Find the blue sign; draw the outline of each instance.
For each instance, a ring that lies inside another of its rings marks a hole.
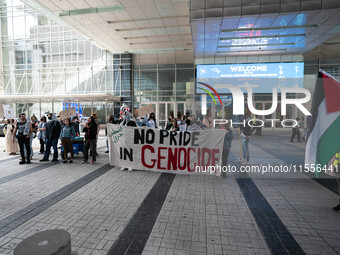
[[[260,63],[258,64],[237,64],[215,65],[197,65],[197,78],[261,78],[303,78],[304,72],[304,63]]]
[[[218,84],[227,84],[239,87],[245,94],[247,91],[247,87],[252,87],[253,93],[272,93],[272,88],[289,87],[303,87],[304,67],[304,62],[297,62],[295,63],[266,63],[244,64],[205,65],[197,65],[197,82],[205,83],[213,87]],[[217,93],[223,93],[221,94],[230,93],[224,89],[216,88]],[[197,84],[196,93],[202,93],[202,91],[199,84]]]

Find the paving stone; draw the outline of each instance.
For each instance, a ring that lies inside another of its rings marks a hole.
[[[226,179],[208,175],[176,175],[150,234],[146,239],[143,254],[256,254],[272,254],[268,244],[254,217],[250,208],[234,177],[228,174]],[[11,254],[15,246],[23,239],[39,231],[57,228],[68,230],[72,237],[72,250],[77,250],[78,254],[106,254],[126,226],[161,174],[141,171],[121,172],[118,168],[114,168],[56,203],[50,200],[44,201],[51,206],[34,216],[28,209],[26,218],[3,221],[4,227],[0,229],[0,235],[12,224],[20,220],[21,224],[0,238],[0,254]],[[296,179],[263,178],[255,175],[253,182],[287,229],[306,254],[340,254],[339,236],[340,222],[338,215],[329,209],[337,202],[337,195],[313,180],[303,177]],[[21,173],[22,177],[0,185],[0,221],[35,203],[71,183],[96,170],[108,162],[107,154],[100,153],[97,165],[81,165],[77,158],[71,169],[61,163],[24,176],[23,172],[42,164],[34,160],[32,165],[19,166],[15,160],[1,162],[5,170],[0,170],[0,179],[15,174]],[[254,159],[253,163],[273,162],[286,165],[289,158],[284,155],[276,157],[268,148],[268,138],[258,138],[250,142],[251,155],[257,155],[258,159]],[[302,159],[301,145],[293,147],[278,141],[281,150],[294,151]],[[236,154],[238,149],[236,137],[232,144],[232,153]],[[105,146],[105,140],[101,139],[98,146]]]

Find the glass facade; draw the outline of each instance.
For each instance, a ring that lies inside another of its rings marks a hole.
[[[106,120],[109,114],[118,113],[121,105],[125,103],[136,109],[147,104],[153,104],[156,116],[162,126],[170,114],[176,115],[181,112],[187,115],[201,115],[201,97],[195,94],[195,63],[184,63],[144,65],[132,65],[133,56],[129,54],[115,54],[99,48],[87,39],[79,35],[69,27],[60,26],[46,17],[18,0],[0,0],[3,77],[3,84],[2,93],[7,96],[30,95],[37,95],[42,97],[38,100],[13,104],[18,112],[29,114],[35,113],[38,117],[49,111],[57,112],[63,110],[70,103],[77,106],[78,113],[87,116],[93,112],[97,113],[101,120]],[[336,59],[318,60],[305,60],[304,71],[304,87],[313,92],[318,69],[321,68],[340,80],[340,61]],[[70,101],[74,95],[90,95],[106,94],[119,96],[122,102],[107,102],[97,97],[96,100],[86,99],[86,102]],[[218,118],[230,118],[231,112],[231,103],[228,97],[222,97],[223,105],[214,107],[210,100],[207,106],[215,111]],[[265,109],[271,106],[271,96],[264,94],[254,95],[255,104],[258,109]],[[289,106],[287,118],[303,117],[301,113]],[[270,117],[277,118],[281,114],[280,108]],[[64,99],[53,99],[53,95],[65,95]],[[50,99],[43,99],[45,95],[50,95]]]
[[[164,125],[170,114],[177,114],[177,112],[181,112],[185,114],[193,114],[195,107],[195,67],[193,63],[189,64],[146,65],[134,65],[133,70],[134,98],[134,108],[138,109],[141,106],[148,104],[154,104],[156,116],[160,123],[160,126]]]
[[[129,54],[121,55],[115,55],[97,47],[88,40],[80,36],[68,27],[63,27],[50,20],[19,1],[15,0],[2,0],[0,3],[1,19],[4,84],[4,95],[13,95],[79,94],[106,93],[123,96],[130,90],[130,82],[121,82],[121,79],[129,79],[131,67],[131,58]]]
[[[18,0],[0,0],[3,74],[3,95],[13,96],[22,95],[52,95],[111,94],[122,98],[122,102],[131,104],[131,54],[113,54],[96,46],[87,39],[80,36],[69,27],[62,27]],[[17,112],[35,113],[39,116],[41,112],[62,110],[64,105],[60,102],[48,102],[42,98],[42,103],[22,104],[16,104]],[[90,107],[94,111],[100,108],[100,102],[93,102],[95,106]],[[104,118],[103,110],[98,110],[99,115]]]

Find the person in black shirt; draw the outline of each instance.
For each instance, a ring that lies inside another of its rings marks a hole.
[[[77,136],[80,136],[80,130],[79,126],[80,126],[79,118],[76,116],[75,115],[72,119],[72,121],[71,125],[73,126]]]
[[[45,135],[46,143],[46,148],[44,156],[40,161],[49,161],[49,157],[51,149],[52,145],[53,146],[54,152],[52,162],[57,162],[58,160],[58,151],[57,144],[58,146],[58,141],[61,131],[61,125],[57,118],[55,114],[50,113],[48,116],[49,121],[46,126],[46,131]]]
[[[290,142],[294,142],[295,136],[297,136],[298,140],[298,142],[301,142],[300,137],[300,119],[298,118],[296,118],[296,122],[297,124],[296,126],[292,128],[292,134]]]
[[[91,164],[93,164],[96,162],[96,158],[97,152],[96,153],[97,141],[97,134],[98,130],[96,122],[94,117],[92,116],[91,115],[84,127],[83,132],[85,132],[85,139],[84,158],[83,163],[87,163],[88,159],[88,150],[91,149],[92,153],[92,159]]]

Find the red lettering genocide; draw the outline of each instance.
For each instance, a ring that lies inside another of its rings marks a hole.
[[[150,145],[144,145],[141,149],[141,157],[142,165],[146,168],[152,169],[156,166],[158,170],[179,171],[183,171],[194,172],[196,166],[215,166],[218,162],[218,158],[220,154],[220,149],[198,148],[190,148],[192,147],[184,148],[185,147],[176,148],[158,147],[157,151]]]

